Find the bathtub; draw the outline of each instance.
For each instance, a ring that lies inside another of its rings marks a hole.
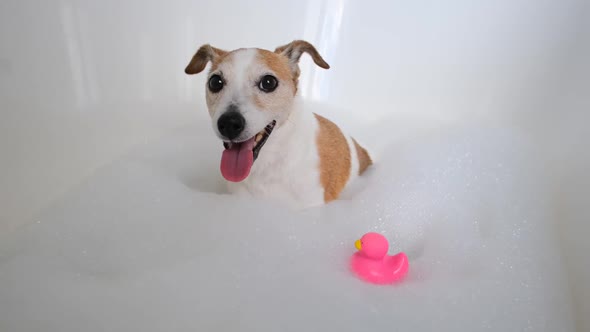
[[[403,2],[334,0],[289,2],[257,1],[29,1],[8,0],[0,4],[0,103],[1,107],[0,238],[0,331],[186,330],[190,328],[213,330],[377,329],[586,331],[590,329],[590,266],[587,256],[589,177],[586,126],[589,120],[590,87],[590,6],[585,1]],[[368,145],[376,155],[375,170],[354,189],[329,207],[289,213],[272,206],[275,217],[261,214],[265,202],[242,203],[225,194],[216,164],[222,145],[214,138],[204,101],[204,75],[188,77],[182,71],[197,48],[206,42],[223,49],[252,47],[272,48],[300,38],[315,44],[332,69],[325,71],[303,56],[299,92],[310,108],[332,119]],[[399,287],[375,288],[354,279],[347,271],[346,260],[356,236],[370,230],[381,231],[396,243],[392,249],[408,251],[413,274]]]

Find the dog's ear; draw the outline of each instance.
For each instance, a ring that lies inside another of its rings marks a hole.
[[[275,49],[275,53],[283,55],[287,57],[293,70],[296,71],[298,68],[298,64],[302,54],[307,53],[311,56],[316,65],[320,67],[326,69],[331,68],[321,56],[314,46],[308,42],[303,40],[296,40],[288,44],[280,46]]]
[[[227,53],[226,51],[213,47],[207,44],[200,47],[194,55],[189,63],[185,69],[185,73],[189,75],[195,74],[199,73],[204,70],[206,66],[209,61],[214,61]]]

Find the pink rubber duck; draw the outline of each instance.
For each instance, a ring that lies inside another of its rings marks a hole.
[[[387,255],[389,247],[387,239],[381,234],[371,232],[361,236],[363,237],[355,242],[355,246],[358,250],[351,258],[351,267],[358,277],[368,282],[376,284],[390,284],[401,280],[407,273],[409,268],[408,257],[402,252],[392,256]]]

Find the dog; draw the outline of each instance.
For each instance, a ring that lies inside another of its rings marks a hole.
[[[331,68],[312,44],[302,40],[295,40],[272,51],[256,48],[242,48],[231,51],[225,51],[206,44],[200,47],[185,68],[185,73],[189,75],[200,73],[211,63],[206,85],[206,102],[215,133],[223,142],[224,150],[222,154],[220,168],[222,176],[227,180],[230,193],[277,199],[297,208],[303,208],[320,205],[336,200],[347,186],[373,163],[369,154],[356,140],[343,134],[339,127],[328,119],[304,109],[301,99],[298,95],[299,61],[303,53],[309,54],[316,65],[325,69]]]

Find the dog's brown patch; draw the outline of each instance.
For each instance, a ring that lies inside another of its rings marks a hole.
[[[240,48],[231,51],[220,54],[220,55],[212,60],[212,64],[211,67],[210,72],[213,72],[218,69],[219,65],[230,58],[230,56],[234,55],[236,52],[246,49],[244,48]]]
[[[366,169],[371,165],[372,165],[372,161],[368,153],[364,148],[359,145],[357,141],[353,138],[352,140],[355,146],[359,163],[359,175],[363,174]]]
[[[269,68],[277,75],[279,81],[288,82],[293,82],[294,88],[297,89],[297,78],[293,76],[289,63],[287,58],[273,52],[267,50],[261,49],[257,49],[258,53],[258,58]]]
[[[293,80],[296,90],[298,85],[298,80],[300,75],[299,60],[303,53],[308,53],[316,64],[322,68],[326,69],[330,68],[329,64],[323,59],[313,45],[303,40],[295,40],[290,43],[276,48],[274,52],[287,59],[292,75]]]
[[[215,71],[227,56],[230,53],[227,53],[213,60],[212,62],[210,71],[213,72]]]
[[[212,66],[217,66],[228,53],[229,52],[210,46],[209,44],[205,44],[198,49],[185,69],[185,73],[191,75],[199,73],[204,70],[208,62],[212,62]]]
[[[319,124],[319,129],[317,137],[317,145],[319,153],[320,163],[320,182],[324,189],[324,201],[329,202],[338,198],[341,192],[344,188],[350,176],[351,170],[351,158],[350,149],[347,140],[338,127],[331,121],[319,115],[314,114]]]
[[[294,63],[298,63],[300,58],[303,53],[307,53],[311,56],[314,63],[322,68],[326,69],[330,68],[329,64],[324,60],[320,54],[313,45],[306,41],[302,40],[295,40],[290,43],[276,48],[274,53],[282,54],[288,58]]]

